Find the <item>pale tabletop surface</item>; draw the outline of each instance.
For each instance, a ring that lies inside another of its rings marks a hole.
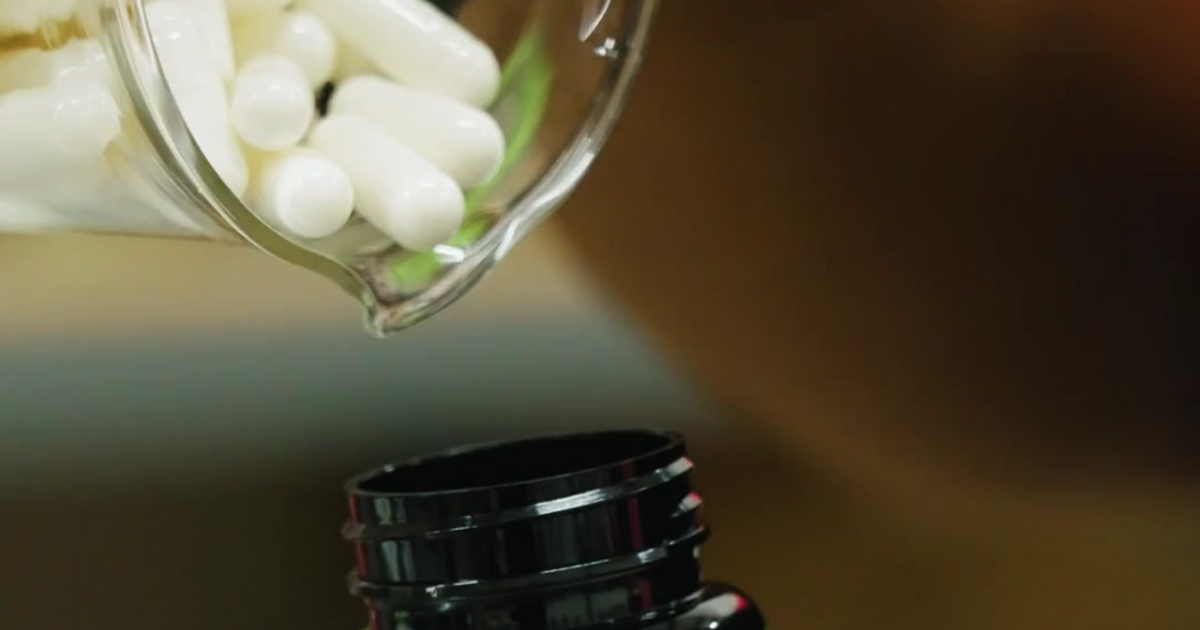
[[[0,344],[32,335],[117,335],[180,331],[197,328],[207,331],[359,326],[359,316],[354,303],[331,283],[304,270],[291,267],[250,248],[183,241],[68,235],[36,236],[0,236]],[[515,249],[512,255],[464,301],[438,318],[574,316],[594,307],[593,296],[578,270],[578,266],[551,227],[545,226]]]

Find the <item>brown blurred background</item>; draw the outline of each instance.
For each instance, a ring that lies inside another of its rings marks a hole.
[[[208,629],[357,628],[363,615],[341,586],[351,558],[339,538],[342,479],[383,461],[461,442],[579,428],[655,425],[689,432],[716,535],[706,552],[706,570],[755,594],[776,629],[1194,628],[1200,625],[1200,507],[1195,490],[1194,385],[1186,358],[1193,338],[1186,275],[1155,274],[1165,264],[1183,266],[1198,192],[1186,44],[1190,12],[1175,2],[872,0],[726,3],[669,1],[642,86],[615,141],[557,226],[543,228],[471,296],[440,317],[385,345],[361,336],[353,307],[331,287],[251,252],[198,245],[73,237],[0,239],[0,628]]]

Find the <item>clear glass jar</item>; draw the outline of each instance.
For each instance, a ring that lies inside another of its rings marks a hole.
[[[331,236],[311,240],[290,236],[260,219],[224,181],[195,141],[165,76],[148,27],[146,8],[155,0],[0,0],[0,83],[0,126],[8,148],[0,148],[0,232],[72,231],[207,239],[252,245],[269,254],[334,281],[364,306],[368,331],[382,337],[429,317],[465,293],[544,217],[564,200],[591,164],[616,122],[638,70],[658,0],[447,0],[435,1],[494,51],[502,69],[498,95],[488,108],[505,136],[506,147],[499,173],[484,184],[465,191],[465,219],[454,237],[428,251],[409,251],[357,216]],[[73,111],[71,104],[88,103],[89,94],[76,92],[48,107],[28,92],[30,78],[4,69],[11,58],[65,47],[88,48],[82,55],[106,85],[116,108]],[[102,156],[77,159],[74,145],[107,141]],[[120,119],[114,138],[102,138],[114,115]],[[30,29],[29,12],[39,13]]]

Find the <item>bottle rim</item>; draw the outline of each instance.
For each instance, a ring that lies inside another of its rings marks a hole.
[[[342,534],[354,547],[356,567],[348,576],[349,592],[365,602],[379,628],[386,628],[395,614],[426,616],[454,627],[483,623],[494,611],[554,609],[561,598],[593,598],[618,603],[617,609],[598,608],[596,619],[659,617],[692,605],[701,586],[698,552],[709,533],[699,516],[702,501],[693,488],[684,438],[677,432],[645,430],[612,430],[572,433],[472,445],[374,468],[352,478],[346,485],[350,515]],[[524,619],[524,627],[537,627],[536,620]]]

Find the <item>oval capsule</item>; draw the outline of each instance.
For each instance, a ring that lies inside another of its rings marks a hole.
[[[110,92],[103,86],[90,82],[70,82],[34,89],[15,91],[0,98],[0,183],[15,183],[51,170],[56,170],[99,157],[110,143],[121,133],[120,111]]]
[[[187,6],[175,0],[160,0],[146,6],[148,24],[163,72],[183,119],[204,156],[231,191],[240,196],[245,192],[248,181],[247,166],[230,123],[225,88],[219,71],[206,50],[204,41],[198,32],[196,20]]]
[[[45,50],[39,48],[25,49],[0,58],[0,92],[39,87],[68,80],[92,80],[107,84],[109,77],[109,62],[99,42],[92,40],[74,40],[57,49]]]
[[[207,51],[223,80],[231,80],[235,71],[234,54],[229,16],[225,0],[183,0],[191,11],[205,42]]]
[[[501,165],[505,150],[505,139],[497,123],[488,113],[442,96],[409,88],[378,77],[364,76],[348,80],[337,88],[330,103],[330,113],[353,115],[373,122],[453,178],[464,189],[482,184],[495,175]]]
[[[251,207],[260,218],[280,231],[303,238],[314,239],[329,236],[344,226],[351,216],[354,206],[354,191],[348,175],[329,159],[313,149],[298,147],[269,158],[258,171],[251,197]]]
[[[10,232],[19,233],[31,233],[59,231],[77,226],[69,217],[64,217],[50,208],[39,204],[19,200],[0,197],[0,229]]]
[[[252,59],[244,65],[235,79],[230,105],[230,119],[239,136],[249,145],[265,151],[279,151],[296,145],[302,140],[315,116],[315,99],[310,86],[301,69],[289,59],[276,55],[267,55]]]
[[[303,0],[303,5],[321,18],[346,41],[356,48],[386,75],[416,89],[431,91],[482,108],[492,101],[499,86],[500,72],[498,61],[490,48],[432,4],[423,0]]]
[[[227,0],[227,6],[231,15],[235,17],[247,14],[262,13],[282,10],[290,4],[292,0]]]
[[[337,55],[331,79],[336,83],[340,83],[357,76],[379,74],[373,63],[358,51],[344,42],[340,42],[337,49]]]
[[[345,171],[353,185],[357,210],[366,219],[405,248],[418,251],[428,250],[449,240],[458,230],[463,220],[465,204],[462,192],[452,179],[399,142],[377,125],[352,116],[333,115],[326,118],[316,124],[309,138],[309,145],[325,154]]]
[[[49,23],[62,22],[70,19],[72,15],[79,11],[79,0],[2,0],[0,4],[0,36],[35,32]]]
[[[263,54],[277,54],[288,58],[300,67],[313,88],[320,86],[329,80],[333,73],[338,54],[338,43],[327,25],[313,13],[300,10],[285,11],[257,14],[239,20],[234,24],[233,37],[237,59],[240,63]]]

